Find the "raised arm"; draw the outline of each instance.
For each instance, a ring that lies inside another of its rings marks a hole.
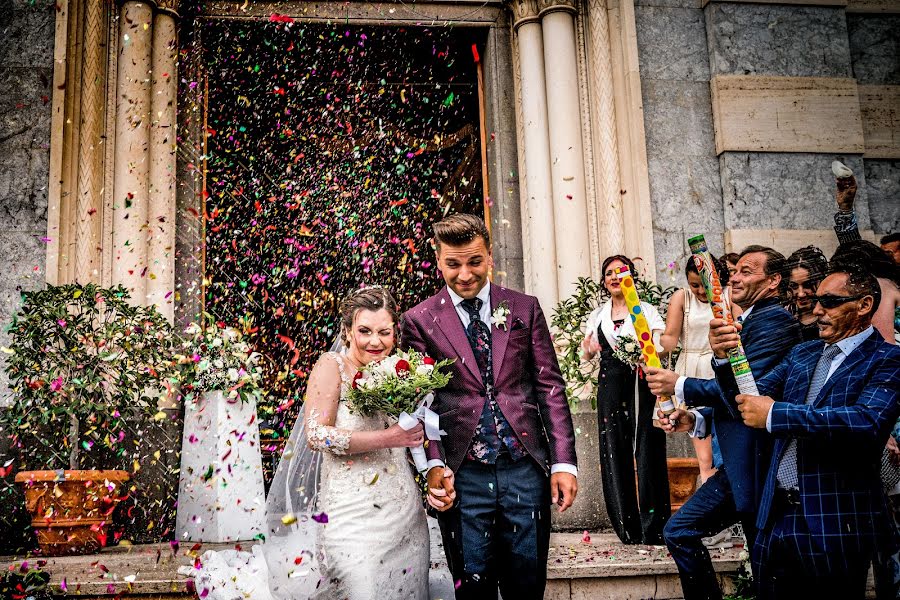
[[[834,228],[839,244],[862,239],[859,232],[857,220],[854,208],[854,202],[857,189],[857,183],[855,178],[852,174],[848,177],[840,177],[836,179],[836,199],[838,211],[834,216]]]
[[[341,377],[337,359],[324,354],[316,364],[311,372],[308,384],[303,417],[306,421],[307,444],[313,451],[328,452],[337,455],[358,454],[391,447],[413,447],[422,444],[424,440],[422,424],[407,432],[396,424],[386,429],[370,431],[361,431],[342,429],[335,426],[340,397]]]

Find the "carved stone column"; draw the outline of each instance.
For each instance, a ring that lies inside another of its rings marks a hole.
[[[578,277],[590,275],[590,242],[584,169],[584,157],[580,111],[576,41],[574,0],[541,0],[541,21],[546,82],[554,217],[556,232],[556,250],[558,290],[561,297],[567,297],[575,291]]]
[[[522,197],[522,236],[527,238],[525,262],[526,292],[536,295],[545,311],[551,311],[559,299],[556,268],[557,257],[550,161],[550,152],[542,33],[536,0],[515,0],[511,5],[514,18],[514,29],[520,74],[521,114],[521,137],[519,141],[524,158],[524,193]]]
[[[132,0],[122,3],[120,14],[118,72],[116,92],[116,143],[113,199],[113,234],[112,283],[124,285],[130,292],[133,304],[142,305],[146,303],[148,219],[149,199],[149,153],[151,114],[151,56],[154,4]]]
[[[596,208],[601,255],[606,256],[625,252],[625,242],[617,132],[612,64],[610,44],[609,17],[605,0],[587,0],[588,85],[591,109],[590,114],[596,187]]]
[[[174,319],[175,252],[177,114],[177,58],[178,52],[177,29],[177,0],[159,1],[159,11],[154,15],[152,42],[152,91],[150,117],[149,207],[147,273],[147,304],[153,304],[171,323]]]
[[[105,148],[103,138],[105,133],[107,64],[106,44],[108,31],[107,8],[104,2],[87,2],[84,6],[81,69],[79,148],[77,165],[78,173],[77,197],[75,211],[75,274],[75,281],[82,283],[101,282],[102,240],[102,204]]]

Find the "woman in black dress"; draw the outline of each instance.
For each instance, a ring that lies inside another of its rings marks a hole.
[[[638,370],[614,357],[613,351],[620,336],[636,336],[615,269],[627,265],[633,275],[637,274],[633,264],[626,256],[614,255],[603,261],[604,287],[611,298],[591,314],[586,323],[586,336],[582,348],[587,358],[600,355],[600,372],[597,389],[601,474],[605,502],[612,525],[621,541],[626,544],[663,544],[662,530],[671,513],[664,431],[651,425],[655,414],[655,398]],[[666,326],[654,307],[642,301],[641,306],[658,347],[658,339]],[[635,462],[637,466],[637,491],[635,477]]]

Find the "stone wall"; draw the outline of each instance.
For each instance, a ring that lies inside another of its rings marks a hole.
[[[763,75],[809,77],[855,77],[861,85],[895,85],[900,83],[900,16],[847,14],[844,8],[726,2],[710,2],[701,8],[701,0],[636,0],[635,7],[652,204],[657,279],[665,285],[683,285],[682,267],[689,253],[685,239],[696,233],[704,233],[714,254],[723,252],[725,229],[829,229],[834,211],[834,183],[829,164],[837,158],[852,167],[860,184],[856,206],[860,226],[880,234],[900,230],[900,161],[865,159],[859,154],[725,152],[716,156],[709,79],[717,75]]]
[[[7,327],[20,304],[20,291],[42,287],[45,280],[45,252],[47,229],[47,204],[55,10],[54,0],[0,0],[0,257],[0,347],[8,344]],[[13,548],[21,538],[21,526],[15,526],[15,520],[21,515],[11,514],[5,499],[11,491],[10,481],[0,479],[0,554]],[[8,396],[7,379],[4,371],[0,371],[0,406]],[[0,434],[0,467],[6,463],[6,431]],[[0,366],[5,365],[5,353],[0,353]]]
[[[860,85],[900,85],[900,15],[857,14],[847,16],[847,21],[852,73]],[[879,235],[900,231],[900,161],[865,158],[864,164],[872,228]]]

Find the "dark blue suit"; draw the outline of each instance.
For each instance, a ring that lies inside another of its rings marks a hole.
[[[708,553],[701,540],[741,521],[750,546],[755,538],[755,519],[772,450],[772,437],[764,430],[754,430],[744,425],[735,407],[727,403],[716,380],[688,378],[684,386],[684,398],[689,405],[698,407],[706,422],[707,428],[713,427],[721,449],[724,467],[708,480],[669,521],[664,531],[665,541],[678,567],[685,600],[721,598],[721,592]],[[794,317],[780,305],[776,298],[767,298],[756,303],[744,322],[740,335],[754,377],[759,379],[776,366],[800,340],[800,326]]]
[[[879,472],[881,455],[889,434],[900,413],[900,347],[887,344],[876,330],[845,358],[810,405],[805,402],[811,379],[824,347],[824,341],[807,342],[794,349],[787,358],[757,383],[760,393],[776,400],[771,413],[772,434],[776,440],[757,520],[760,533],[753,555],[754,571],[760,582],[761,598],[816,594],[810,586],[821,586],[820,594],[840,593],[842,597],[863,597],[867,568],[876,546],[894,544],[895,528],[889,516]],[[801,504],[796,509],[774,504],[778,464],[790,439],[797,439],[797,470]],[[737,391],[732,377],[722,369],[718,372],[729,404]]]

